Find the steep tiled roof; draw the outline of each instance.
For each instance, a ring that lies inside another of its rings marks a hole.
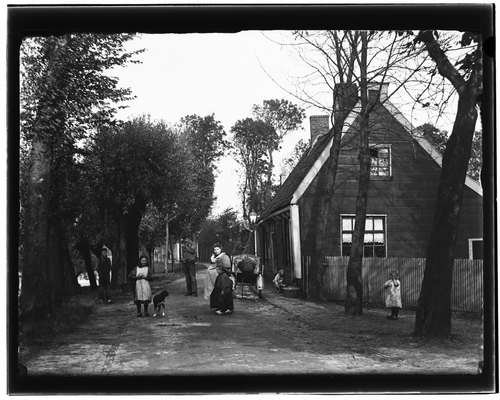
[[[278,191],[260,217],[259,220],[263,220],[276,211],[285,207],[290,204],[293,194],[297,188],[327,145],[333,133],[332,129],[329,133],[318,137],[313,145],[301,158],[295,167],[290,173],[284,183],[280,187]]]

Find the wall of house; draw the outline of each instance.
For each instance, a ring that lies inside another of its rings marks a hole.
[[[367,214],[380,214],[387,215],[386,230],[387,257],[425,257],[427,244],[431,229],[439,180],[440,168],[430,156],[417,143],[385,108],[378,106],[370,116],[370,143],[390,144],[392,155],[392,174],[391,178],[379,177],[371,178],[368,197]],[[357,193],[358,159],[357,120],[343,138],[331,211],[328,215],[328,230],[321,238],[327,256],[341,256],[340,214],[354,214]],[[468,258],[468,238],[482,238],[482,197],[466,186],[464,195],[461,219],[455,252],[456,258]],[[311,236],[316,227],[312,226],[313,212],[317,210],[316,196],[326,196],[325,188],[320,183],[330,171],[326,171],[325,164],[300,200],[301,238],[303,256],[311,255],[312,247]],[[309,275],[313,281],[317,271],[309,271]]]

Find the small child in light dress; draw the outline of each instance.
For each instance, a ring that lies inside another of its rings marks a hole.
[[[386,317],[389,319],[397,320],[399,311],[402,307],[401,296],[401,285],[396,272],[390,272],[390,279],[384,283],[385,293],[385,306],[391,309],[391,314]]]
[[[278,292],[282,292],[284,287],[286,286],[284,283],[284,269],[280,268],[282,269],[279,269],[273,280],[275,287]]]

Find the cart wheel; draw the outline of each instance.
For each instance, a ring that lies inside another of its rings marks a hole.
[[[261,298],[262,298],[262,290],[258,290],[258,297]]]

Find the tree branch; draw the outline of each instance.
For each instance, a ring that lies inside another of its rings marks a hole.
[[[432,31],[429,30],[425,31],[420,31],[417,37],[417,39],[423,42],[430,56],[435,62],[438,68],[439,73],[445,78],[449,80],[455,88],[459,94],[463,93],[465,89],[466,83],[462,76],[459,73],[453,66],[440,46],[434,37]]]

